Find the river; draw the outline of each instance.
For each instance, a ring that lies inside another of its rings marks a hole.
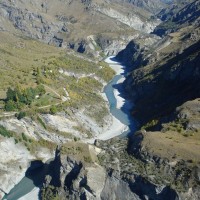
[[[108,57],[105,61],[109,64],[112,69],[116,71],[116,76],[105,86],[104,91],[107,97],[110,107],[110,113],[117,119],[115,127],[116,129],[117,127],[116,131],[110,130],[112,131],[108,139],[117,136],[125,137],[129,133],[135,128],[135,124],[131,119],[130,115],[128,111],[130,107],[130,104],[125,101],[125,100],[118,91],[118,87],[120,86],[119,82],[124,79],[125,75],[124,74],[124,67],[114,59],[114,56],[110,57]],[[42,184],[44,180],[44,171],[46,172],[43,167],[42,167],[32,171],[30,178],[26,177],[23,178],[8,194],[4,196],[3,200],[19,200],[17,199],[24,200],[37,200],[38,198],[39,187],[43,185]],[[119,128],[122,124],[123,129]],[[126,103],[127,105],[123,104]],[[116,94],[117,91],[117,96]]]
[[[116,76],[105,86],[104,91],[107,97],[110,107],[110,113],[116,118],[123,124],[127,127],[126,130],[119,134],[118,136],[123,137],[127,136],[130,132],[134,132],[136,129],[136,122],[132,117],[130,111],[130,110],[133,106],[132,102],[125,99],[124,94],[121,94],[120,91],[123,93],[124,90],[122,85],[120,84],[125,80],[126,74],[125,66],[123,66],[120,62],[116,61],[114,56],[110,56],[105,60],[116,73]]]

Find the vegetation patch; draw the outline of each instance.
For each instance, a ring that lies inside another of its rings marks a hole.
[[[13,137],[13,133],[9,131],[2,126],[0,124],[0,135],[2,135],[4,137],[9,137],[7,138]]]
[[[78,142],[69,142],[65,144],[64,144],[61,149],[61,152],[63,156],[74,156],[72,157],[80,161],[86,165],[89,165],[97,161],[98,160],[96,156],[91,156],[90,148],[89,150],[89,145],[84,143]]]
[[[6,95],[7,96],[5,102],[5,110],[7,111],[11,111],[20,110],[26,106],[27,105],[31,105],[31,104],[35,99],[38,96],[40,96],[44,94],[45,92],[44,86],[40,85],[35,88],[30,87],[22,90],[22,89],[18,87],[18,88],[11,89],[10,86],[8,89]]]

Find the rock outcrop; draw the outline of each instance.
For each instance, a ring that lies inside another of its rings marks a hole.
[[[161,147],[165,152],[167,150],[159,141],[157,145],[160,145],[160,152],[158,146],[156,146],[156,141],[151,144],[152,138],[156,138],[157,142],[159,137],[164,133],[157,133],[159,134],[153,132],[139,131],[130,139],[129,144],[129,153],[132,154],[139,159],[146,163],[147,167],[146,166],[147,173],[152,173],[148,170],[151,170],[151,165],[153,165],[156,172],[159,168],[160,175],[157,174],[158,181],[158,176],[161,176],[161,180],[167,183],[168,182],[172,188],[173,188],[177,191],[176,198],[185,199],[189,198],[190,199],[198,199],[199,187],[199,181],[198,174],[200,170],[199,165],[194,163],[186,158],[182,159],[183,155],[179,156],[180,152],[177,146],[176,148],[171,140],[170,145],[174,146],[172,151],[173,151],[170,158],[170,152],[169,150],[165,156],[162,152]],[[184,150],[182,147],[182,153],[186,155],[188,150],[189,152],[191,147],[187,146],[189,147]],[[189,159],[193,156],[190,151],[187,158]],[[162,137],[162,140],[167,143],[167,139],[163,139],[166,137]],[[155,145],[155,147],[152,146]],[[198,160],[198,155],[197,158]]]
[[[90,157],[84,159],[84,161],[65,154],[58,149],[55,156],[55,160],[51,164],[54,169],[46,179],[47,180],[42,190],[42,199],[45,199],[50,193],[52,186],[55,190],[53,195],[58,195],[64,199],[101,199],[100,196],[103,189],[106,178],[106,173],[105,169],[96,163],[91,164],[93,162]]]

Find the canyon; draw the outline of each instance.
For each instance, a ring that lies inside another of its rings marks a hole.
[[[58,199],[107,200],[123,199],[142,200],[146,199],[161,200],[199,200],[200,190],[200,158],[199,154],[200,138],[199,92],[200,68],[200,43],[200,0],[179,1],[173,0],[149,0],[145,1],[135,0],[128,1],[112,0],[108,1],[100,0],[91,0],[83,1],[67,0],[45,1],[41,0],[31,1],[2,0],[0,4],[0,56],[0,79],[2,84],[0,88],[0,148],[0,194],[2,199],[13,200],[39,199],[44,200]],[[43,91],[29,99],[37,86]],[[24,104],[26,97],[29,103]]]

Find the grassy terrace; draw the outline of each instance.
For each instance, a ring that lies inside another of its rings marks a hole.
[[[0,90],[0,98],[5,99],[8,87],[15,88],[16,86],[22,90],[31,87],[35,88],[39,84],[43,84],[45,86],[46,93],[32,103],[30,107],[38,107],[50,105],[57,105],[62,102],[58,95],[66,97],[65,88],[69,94],[70,100],[62,104],[62,109],[65,107],[73,107],[78,108],[87,106],[88,107],[94,107],[94,105],[99,105],[100,110],[104,102],[102,98],[99,94],[103,86],[100,82],[94,79],[94,77],[87,77],[87,74],[93,74],[101,80],[108,81],[113,77],[114,73],[103,61],[99,63],[79,58],[71,54],[67,54],[63,49],[47,45],[28,38],[15,37],[7,33],[1,32],[0,35],[1,40],[0,45],[0,83],[1,81]],[[86,76],[79,79],[73,76],[69,76],[59,73],[59,69],[62,69],[67,72]],[[3,102],[1,102],[1,107],[3,107]],[[104,105],[102,110],[105,110]]]

